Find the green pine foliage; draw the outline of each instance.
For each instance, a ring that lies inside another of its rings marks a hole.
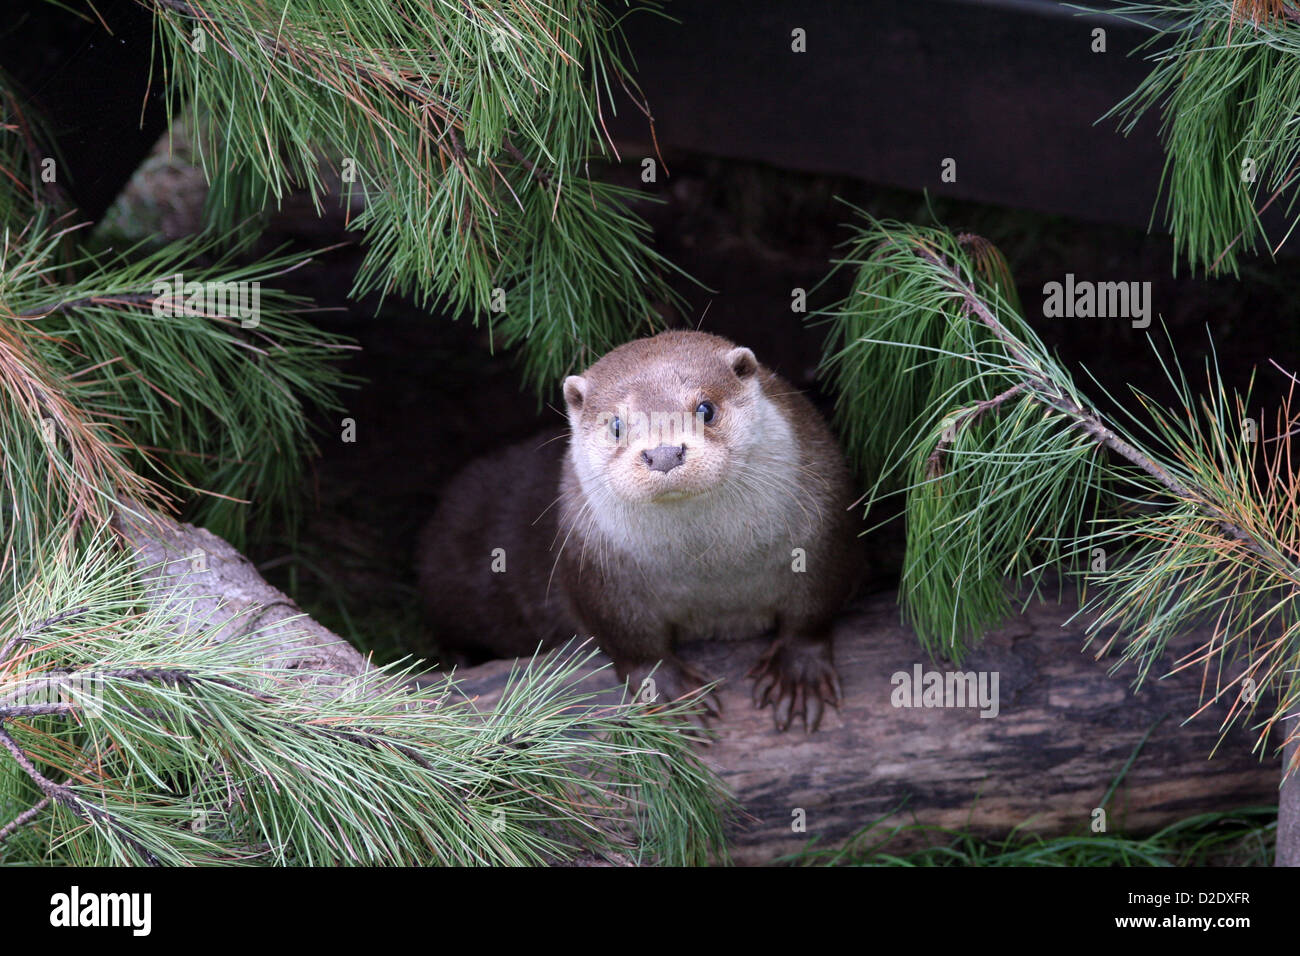
[[[1123,2],[1109,12],[1158,30],[1141,48],[1155,64],[1147,78],[1107,116],[1118,116],[1125,134],[1148,112],[1159,111],[1167,161],[1161,183],[1167,224],[1173,233],[1176,259],[1185,256],[1193,269],[1237,274],[1240,254],[1269,246],[1258,215],[1274,204],[1285,210],[1289,223],[1276,245],[1284,243],[1296,226],[1294,181],[1300,170],[1300,133],[1294,119],[1300,111],[1300,10],[1284,0],[1191,0],[1167,3]]]
[[[648,330],[656,302],[677,302],[662,274],[671,267],[647,242],[648,226],[625,207],[634,194],[591,179],[588,163],[612,153],[604,116],[618,87],[632,91],[619,25],[604,6],[571,0],[550,4],[406,4],[393,0],[293,0],[271,7],[248,0],[220,0],[199,4],[154,0],[172,115],[188,110],[203,166],[210,180],[209,218],[218,229],[231,230],[299,187],[307,189],[319,207],[332,185],[341,184],[343,201],[364,197],[364,208],[349,224],[364,233],[368,251],[352,293],[410,294],[419,304],[488,319],[502,346],[522,345],[525,378],[540,389],[622,340]]]
[[[335,391],[348,382],[336,363],[352,345],[317,330],[301,315],[311,304],[274,288],[275,277],[305,261],[302,255],[275,257],[244,266],[225,256],[196,267],[216,245],[210,240],[182,241],[148,254],[84,254],[70,261],[65,255],[65,235],[38,227],[7,239],[9,255],[4,275],[6,316],[0,320],[0,386],[9,392],[0,439],[9,479],[0,491],[5,546],[25,565],[47,545],[55,528],[103,524],[121,499],[161,507],[178,500],[194,501],[186,516],[237,544],[275,509],[293,516],[305,460],[315,449],[306,420],[311,407],[339,408]],[[255,320],[241,321],[222,303],[204,301],[159,313],[155,286],[181,275],[185,282],[257,283],[260,309]],[[23,479],[48,472],[47,485]]]
[[[305,462],[316,449],[307,423],[312,409],[339,409],[337,391],[351,383],[337,362],[353,347],[347,340],[318,331],[306,318],[312,303],[277,289],[278,278],[309,261],[306,254],[274,255],[250,262],[247,247],[230,236],[207,234],[157,248],[143,242],[131,248],[90,250],[56,178],[46,182],[47,159],[57,155],[39,118],[20,108],[20,98],[0,84],[0,188],[4,252],[0,275],[0,445],[5,470],[0,489],[0,565],[21,569],[34,567],[49,547],[70,555],[78,532],[105,526],[119,509],[185,507],[185,516],[237,544],[277,512],[294,522]],[[177,280],[203,291],[170,310],[158,307]],[[234,307],[237,289],[256,312],[245,317]],[[0,596],[12,593],[12,583],[2,583]]]
[[[907,545],[901,587],[908,618],[930,652],[961,657],[966,642],[1005,619],[1012,610],[1006,577],[1024,578],[1036,591],[1045,570],[1064,561],[1088,516],[1088,502],[1099,482],[1096,446],[1080,433],[1063,428],[1060,408],[1077,407],[1082,400],[1003,290],[1011,288],[1005,262],[985,240],[872,219],[851,242],[839,266],[856,270],[851,294],[834,312],[824,365],[838,392],[836,422],[865,474],[877,475],[873,497],[906,491]],[[988,303],[1000,321],[992,325],[973,320],[972,302]]]
[[[637,862],[700,863],[721,857],[724,806],[687,733],[686,701],[651,712],[643,702],[609,702],[575,685],[594,653],[579,650],[517,669],[494,710],[480,714],[450,680],[417,691],[408,686],[409,670],[376,669],[338,685],[308,681],[284,659],[285,648],[257,632],[221,644],[216,637],[225,621],[188,635],[176,635],[172,618],[187,609],[142,601],[150,574],[133,567],[107,537],[89,542],[80,562],[50,562],[0,609],[0,862],[13,864],[112,865],[416,865],[539,864],[589,853]]]
[[[905,613],[930,651],[959,659],[970,643],[1010,614],[1012,595],[1026,586],[1036,594],[1049,570],[1076,577],[1083,590],[1089,633],[1101,654],[1120,644],[1122,660],[1134,660],[1139,684],[1176,636],[1195,624],[1213,623],[1212,638],[1174,666],[1201,668],[1206,676],[1206,702],[1227,701],[1225,728],[1240,719],[1256,725],[1260,749],[1272,731],[1296,732],[1281,721],[1300,707],[1300,517],[1300,478],[1290,466],[1291,439],[1300,429],[1287,392],[1275,423],[1257,422],[1246,414],[1248,396],[1228,394],[1211,363],[1200,394],[1156,352],[1182,407],[1166,411],[1136,388],[1124,401],[1106,395],[1126,420],[1114,423],[1098,413],[1000,290],[1004,270],[982,240],[871,219],[862,226],[842,264],[856,270],[852,293],[832,311],[825,368],[839,390],[838,420],[861,461],[881,475],[871,498],[904,497],[908,542],[900,593]]]

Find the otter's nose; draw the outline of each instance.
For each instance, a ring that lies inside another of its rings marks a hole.
[[[681,445],[662,445],[652,450],[646,450],[641,453],[642,458],[651,470],[666,473],[683,463],[685,454],[685,444]]]

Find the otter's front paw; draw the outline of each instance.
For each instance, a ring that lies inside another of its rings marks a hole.
[[[827,704],[838,708],[842,697],[841,685],[833,663],[830,641],[784,640],[773,642],[748,674],[755,679],[753,698],[755,706],[761,708],[772,703],[775,726],[778,731],[787,730],[795,713],[801,714],[807,732],[818,730]]]
[[[693,694],[702,709],[701,717],[716,719],[721,717],[721,706],[716,694],[711,691],[701,695],[698,689],[711,682],[708,677],[678,659],[668,659],[661,662],[645,662],[619,669],[625,675],[629,689],[638,699],[665,704]]]

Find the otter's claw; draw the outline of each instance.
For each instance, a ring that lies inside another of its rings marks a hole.
[[[827,704],[838,708],[843,696],[841,685],[832,660],[829,641],[777,642],[771,645],[751,670],[749,676],[754,677],[753,702],[758,709],[772,703],[775,728],[782,732],[788,729],[795,714],[801,714],[807,732],[816,731],[819,727]]]

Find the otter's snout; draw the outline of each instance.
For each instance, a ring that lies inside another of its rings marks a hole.
[[[662,445],[652,450],[646,450],[641,453],[642,458],[651,470],[666,473],[683,463],[685,456],[685,444],[681,445]]]

